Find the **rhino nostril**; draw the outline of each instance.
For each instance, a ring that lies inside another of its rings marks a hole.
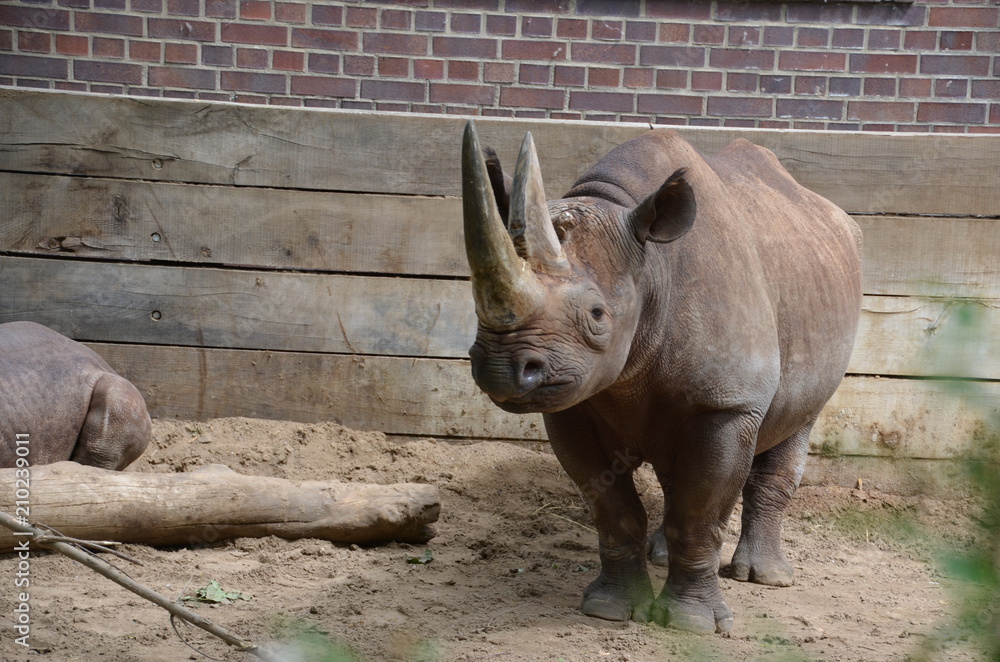
[[[529,360],[524,363],[521,375],[521,386],[528,390],[535,388],[541,383],[545,370],[545,365],[542,361],[536,360]]]

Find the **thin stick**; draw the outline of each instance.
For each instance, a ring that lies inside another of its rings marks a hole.
[[[51,540],[45,540],[45,532],[28,524],[24,524],[0,510],[0,524],[13,531],[36,537],[36,543],[73,559],[145,599],[156,604],[175,616],[210,633],[242,652],[247,652],[269,662],[279,662],[277,657],[238,637],[194,612],[172,601],[168,598],[132,580],[103,560],[67,543]]]

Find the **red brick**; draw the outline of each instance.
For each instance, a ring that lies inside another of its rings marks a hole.
[[[80,32],[90,32],[140,37],[143,36],[143,18],[138,16],[132,16],[120,14],[115,14],[84,12],[75,12],[75,31]]]
[[[761,3],[755,3],[736,0],[730,1],[720,0],[717,5],[716,16],[719,21],[752,21],[781,22],[782,3],[767,2]]]
[[[1000,52],[1000,31],[989,31],[985,32],[980,32],[976,33],[976,46],[978,51],[983,52]]]
[[[792,76],[788,75],[762,75],[760,78],[760,89],[762,93],[771,95],[786,94],[790,94],[792,90]]]
[[[273,63],[273,68],[277,70],[292,71],[302,71],[304,68],[304,55],[302,52],[275,50],[272,55]]]
[[[18,31],[18,50],[27,52],[46,53],[51,52],[52,46],[52,36],[47,33]]]
[[[60,30],[64,31],[70,29],[70,11],[1,5],[0,6],[0,25],[29,28],[39,30]]]
[[[166,43],[164,46],[164,61],[168,63],[191,64],[196,64],[198,60],[198,50],[196,44]]]
[[[285,75],[281,74],[231,71],[224,71],[220,72],[221,79],[220,88],[226,90],[253,92],[263,94],[283,94],[287,92],[287,80]]]
[[[697,44],[722,45],[725,40],[725,27],[721,25],[693,25],[692,30],[691,42]]]
[[[678,70],[660,69],[656,71],[656,87],[662,89],[687,89],[687,72],[684,70]]]
[[[204,5],[204,15],[209,18],[220,18],[235,19],[237,16],[237,0],[205,0]]]
[[[130,7],[133,12],[138,12],[161,13],[163,8],[163,0],[132,0]]]
[[[198,16],[200,12],[200,0],[167,0],[166,5],[167,13],[173,15]]]
[[[595,40],[608,41],[617,41],[621,40],[623,33],[623,25],[621,21],[605,21],[594,19],[591,25],[591,38]]]
[[[586,72],[585,68],[576,66],[555,66],[554,71],[554,84],[558,86],[585,86]]]
[[[517,64],[505,62],[485,62],[483,65],[483,80],[486,82],[509,83],[515,82],[517,75]]]
[[[65,55],[89,55],[89,39],[84,36],[80,36],[64,34],[57,34],[55,37],[55,45],[57,53]]]
[[[67,61],[59,58],[19,55],[0,53],[0,74],[23,77],[56,78],[66,79],[68,70]]]
[[[647,0],[646,7],[646,16],[669,19],[676,21],[699,20],[711,20],[712,3],[704,2],[700,0],[688,0],[680,2],[656,2]]]
[[[896,80],[893,78],[865,78],[863,90],[864,96],[877,97],[894,97],[897,95],[896,86]]]
[[[314,53],[309,53],[308,60],[308,68],[311,73],[332,74],[340,73],[341,65],[341,59],[339,55],[324,53]]]
[[[990,123],[1000,124],[1000,104],[992,104],[990,112]]]
[[[943,75],[988,76],[990,68],[990,56],[956,55],[939,55],[923,54],[920,61],[920,73]]]
[[[562,90],[502,86],[500,92],[500,98],[499,102],[501,106],[519,108],[535,108],[558,109],[564,108],[565,94]]]
[[[370,56],[348,55],[343,55],[343,68],[345,74],[357,76],[370,76],[374,75],[376,58]]]
[[[530,16],[521,16],[521,35],[528,37],[551,37],[554,29],[554,20],[552,17]],[[455,19],[453,16],[452,23],[453,31]]]
[[[864,44],[864,31],[860,29],[840,28],[833,30],[831,40],[832,47],[837,48],[861,48]]]
[[[664,46],[642,45],[640,49],[640,65],[664,67],[702,67],[705,63],[705,51],[704,47],[684,46]]]
[[[794,42],[794,28],[783,26],[769,26],[764,28],[762,36],[761,44],[765,46],[791,46]]]
[[[355,97],[356,91],[356,83],[353,79],[324,76],[292,76],[291,83],[291,93],[296,95],[351,98]]]
[[[449,8],[465,10],[474,10],[497,11],[499,6],[499,0],[434,0],[434,6],[441,8]],[[430,4],[429,0],[392,0],[397,4],[411,4],[418,3],[426,6]],[[514,9],[508,7],[508,11],[519,11]]]
[[[443,79],[445,75],[445,61],[441,60],[417,58],[413,60],[413,77],[422,80]],[[483,65],[488,67],[490,63],[486,63]]]
[[[571,59],[575,62],[582,62],[607,64],[636,65],[636,46],[631,44],[601,44],[574,42],[572,46],[572,55]]]
[[[508,36],[516,36],[517,32],[517,18],[514,16],[492,15],[488,15],[486,19],[486,34]],[[442,18],[440,31],[445,31],[444,22]]]
[[[638,17],[640,13],[640,0],[577,0],[577,13],[583,15],[599,16],[634,17]]]
[[[216,46],[207,44],[203,44],[201,48],[201,62],[205,65],[210,65],[218,67],[226,67],[233,66],[235,60],[234,53],[234,47],[230,46]]]
[[[502,58],[509,60],[534,60],[557,61],[566,60],[567,45],[565,42],[551,41],[504,40],[502,46]]]
[[[638,94],[637,99],[637,111],[641,113],[652,113],[660,115],[675,115],[696,116],[702,114],[703,100],[701,96],[688,96],[664,94]]]
[[[978,80],[972,81],[972,86],[971,95],[973,98],[995,100],[1000,99],[1000,80],[996,79],[989,80]]]
[[[177,39],[213,42],[216,38],[216,23],[201,21],[189,21],[177,19],[162,19],[149,17],[147,26],[149,38],[158,39]]]
[[[226,42],[259,45],[286,46],[288,41],[288,28],[283,26],[235,23],[221,23],[221,41]]]
[[[970,51],[972,48],[974,33],[963,31],[941,31],[939,45],[941,50],[953,50]]]
[[[455,60],[448,61],[448,79],[455,80],[477,81],[479,77],[479,63],[475,61]]]
[[[496,96],[496,87],[491,85],[468,85],[430,82],[429,101],[433,103],[460,103],[484,106],[490,106],[494,104]]]
[[[803,27],[797,29],[797,45],[802,48],[826,48],[830,41],[832,31],[827,28],[807,28]]]
[[[610,112],[634,112],[634,97],[631,93],[607,92],[571,91],[569,98],[569,108],[577,110],[590,110]]]
[[[307,14],[307,6],[302,3],[276,2],[274,10],[275,19],[279,22],[284,23],[305,23]]]
[[[664,23],[659,26],[659,41],[670,43],[687,43],[690,38],[690,26],[685,23]]]
[[[969,81],[966,79],[948,79],[943,78],[935,80],[934,97],[961,98],[965,98],[968,94],[968,85]]]
[[[484,38],[444,37],[434,37],[432,45],[433,54],[437,56],[480,59],[491,59],[496,57],[497,45],[497,40]]]
[[[844,102],[840,100],[814,99],[779,99],[776,103],[776,114],[777,118],[808,119],[842,120]]]
[[[917,121],[931,123],[946,123],[979,124],[984,123],[987,112],[987,105],[983,103],[958,103],[936,102],[922,102],[918,104]]]
[[[707,115],[726,117],[772,117],[772,100],[768,98],[754,97],[724,97],[710,96],[707,100]]]
[[[203,89],[216,89],[216,72],[210,69],[199,69],[183,67],[165,67],[151,66],[148,73],[150,86],[165,88]]]
[[[922,3],[907,4],[886,2],[857,7],[855,22],[861,25],[887,26],[920,27],[926,25],[927,7]]]
[[[760,78],[759,74],[753,73],[744,73],[732,72],[727,75],[726,80],[726,87],[727,91],[736,92],[757,92]]]
[[[14,51],[14,34],[12,30],[6,30],[0,29],[0,51]]]
[[[555,120],[578,120],[582,119],[582,113],[576,112],[550,112],[549,117]]]
[[[906,54],[850,54],[850,72],[857,73],[900,74],[916,73],[918,56]]]
[[[903,47],[907,50],[916,50],[933,51],[937,44],[939,34],[935,31],[925,31],[915,30],[905,32]]]
[[[83,83],[76,83],[64,81],[55,81],[54,89],[68,91],[87,91],[87,85]]]
[[[712,48],[710,54],[709,61],[711,66],[719,68],[732,69],[771,69],[774,65],[775,51],[769,50],[753,50]]]
[[[269,51],[264,49],[246,48],[239,48],[237,51],[236,63],[238,67],[252,69],[264,69],[268,68],[269,62]]]
[[[692,71],[691,74],[691,89],[701,91],[718,91],[722,89],[723,83],[723,72]]]
[[[404,78],[409,76],[409,59],[398,57],[378,57],[378,70],[379,76],[388,77]]]
[[[74,60],[74,79],[93,82],[102,82],[135,85],[142,84],[143,66],[134,64],[97,62]]]
[[[160,62],[162,55],[162,44],[158,42],[129,40],[129,58],[133,60],[153,62]]]
[[[92,53],[95,57],[118,58],[125,58],[125,41],[121,39],[94,37],[92,41]]]
[[[387,81],[372,79],[361,81],[361,98],[388,101],[426,102],[426,87],[424,83],[397,81]]]
[[[450,22],[451,31],[457,33],[480,33],[482,25],[481,16],[474,14],[452,14]]]
[[[658,28],[657,24],[652,22],[638,21],[627,21],[626,26],[625,39],[632,43],[641,42],[652,42],[656,41]]]
[[[550,80],[552,67],[549,65],[542,65],[522,63],[519,68],[518,81],[523,84],[548,84]]]
[[[761,36],[761,29],[757,27],[741,26],[730,26],[728,30],[728,44],[731,46],[754,46],[760,43]]]
[[[899,30],[873,30],[869,31],[868,42],[868,50],[898,50],[900,47],[900,38],[901,34]]]
[[[649,68],[628,68],[624,70],[623,81],[623,86],[627,88],[649,88],[653,87],[655,79],[655,71]]]
[[[345,11],[343,24],[348,27],[369,28],[376,28],[378,24],[378,9],[369,7],[352,7],[348,6]]]
[[[382,29],[391,29],[408,30],[411,28],[411,24],[413,17],[413,12],[409,10],[389,9],[382,9],[380,17]]]
[[[899,97],[904,98],[912,98],[929,97],[932,93],[932,80],[920,78],[901,78],[899,82]]]
[[[835,52],[791,51],[785,51],[780,53],[778,61],[778,68],[782,70],[799,71],[828,71],[837,72],[844,71],[847,63],[847,54]]]
[[[933,27],[982,28],[995,28],[1000,27],[1000,9],[993,7],[931,7],[928,18],[928,26]]]
[[[851,23],[853,14],[853,7],[849,4],[826,4],[788,3],[786,13],[786,18],[789,23],[816,23],[820,24],[839,23]]]
[[[324,50],[347,51],[355,51],[358,46],[358,33],[351,31],[341,31],[321,29],[293,28],[291,38],[291,47]]]
[[[588,87],[614,87],[616,88],[620,86],[621,74],[620,70],[607,68],[590,68],[588,71]]]
[[[269,20],[271,17],[271,2],[262,0],[242,0],[240,4],[240,18],[250,20]]]
[[[312,7],[312,22],[314,25],[333,26],[340,26],[344,24],[344,8],[340,6],[330,6],[317,4]]]

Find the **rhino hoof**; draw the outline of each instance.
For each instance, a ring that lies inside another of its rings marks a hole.
[[[611,621],[626,621],[630,619],[632,611],[625,606],[609,600],[598,598],[589,598],[584,600],[581,609],[585,615],[599,618]]]
[[[736,581],[749,582],[770,586],[781,587],[786,587],[794,585],[794,570],[789,563],[759,564],[754,565],[734,562],[728,568],[728,576]]]

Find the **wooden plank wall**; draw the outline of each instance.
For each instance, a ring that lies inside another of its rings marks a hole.
[[[466,354],[476,330],[461,234],[459,152],[465,118],[297,109],[7,89],[0,95],[0,322],[29,318],[90,344],[142,390],[154,417],[203,418],[237,415],[305,421],[329,420],[395,434],[526,440],[545,439],[540,416],[511,416],[492,406],[471,381]],[[952,458],[974,450],[1000,402],[1000,136],[847,133],[683,128],[681,134],[708,153],[741,136],[772,149],[797,179],[852,213],[865,232],[865,304],[860,336],[845,382],[825,412],[812,438],[817,453],[898,458]],[[550,196],[558,194],[603,153],[648,129],[645,125],[479,118],[479,133],[510,167],[524,131],[533,132]],[[942,375],[973,378],[975,387],[958,395]]]

